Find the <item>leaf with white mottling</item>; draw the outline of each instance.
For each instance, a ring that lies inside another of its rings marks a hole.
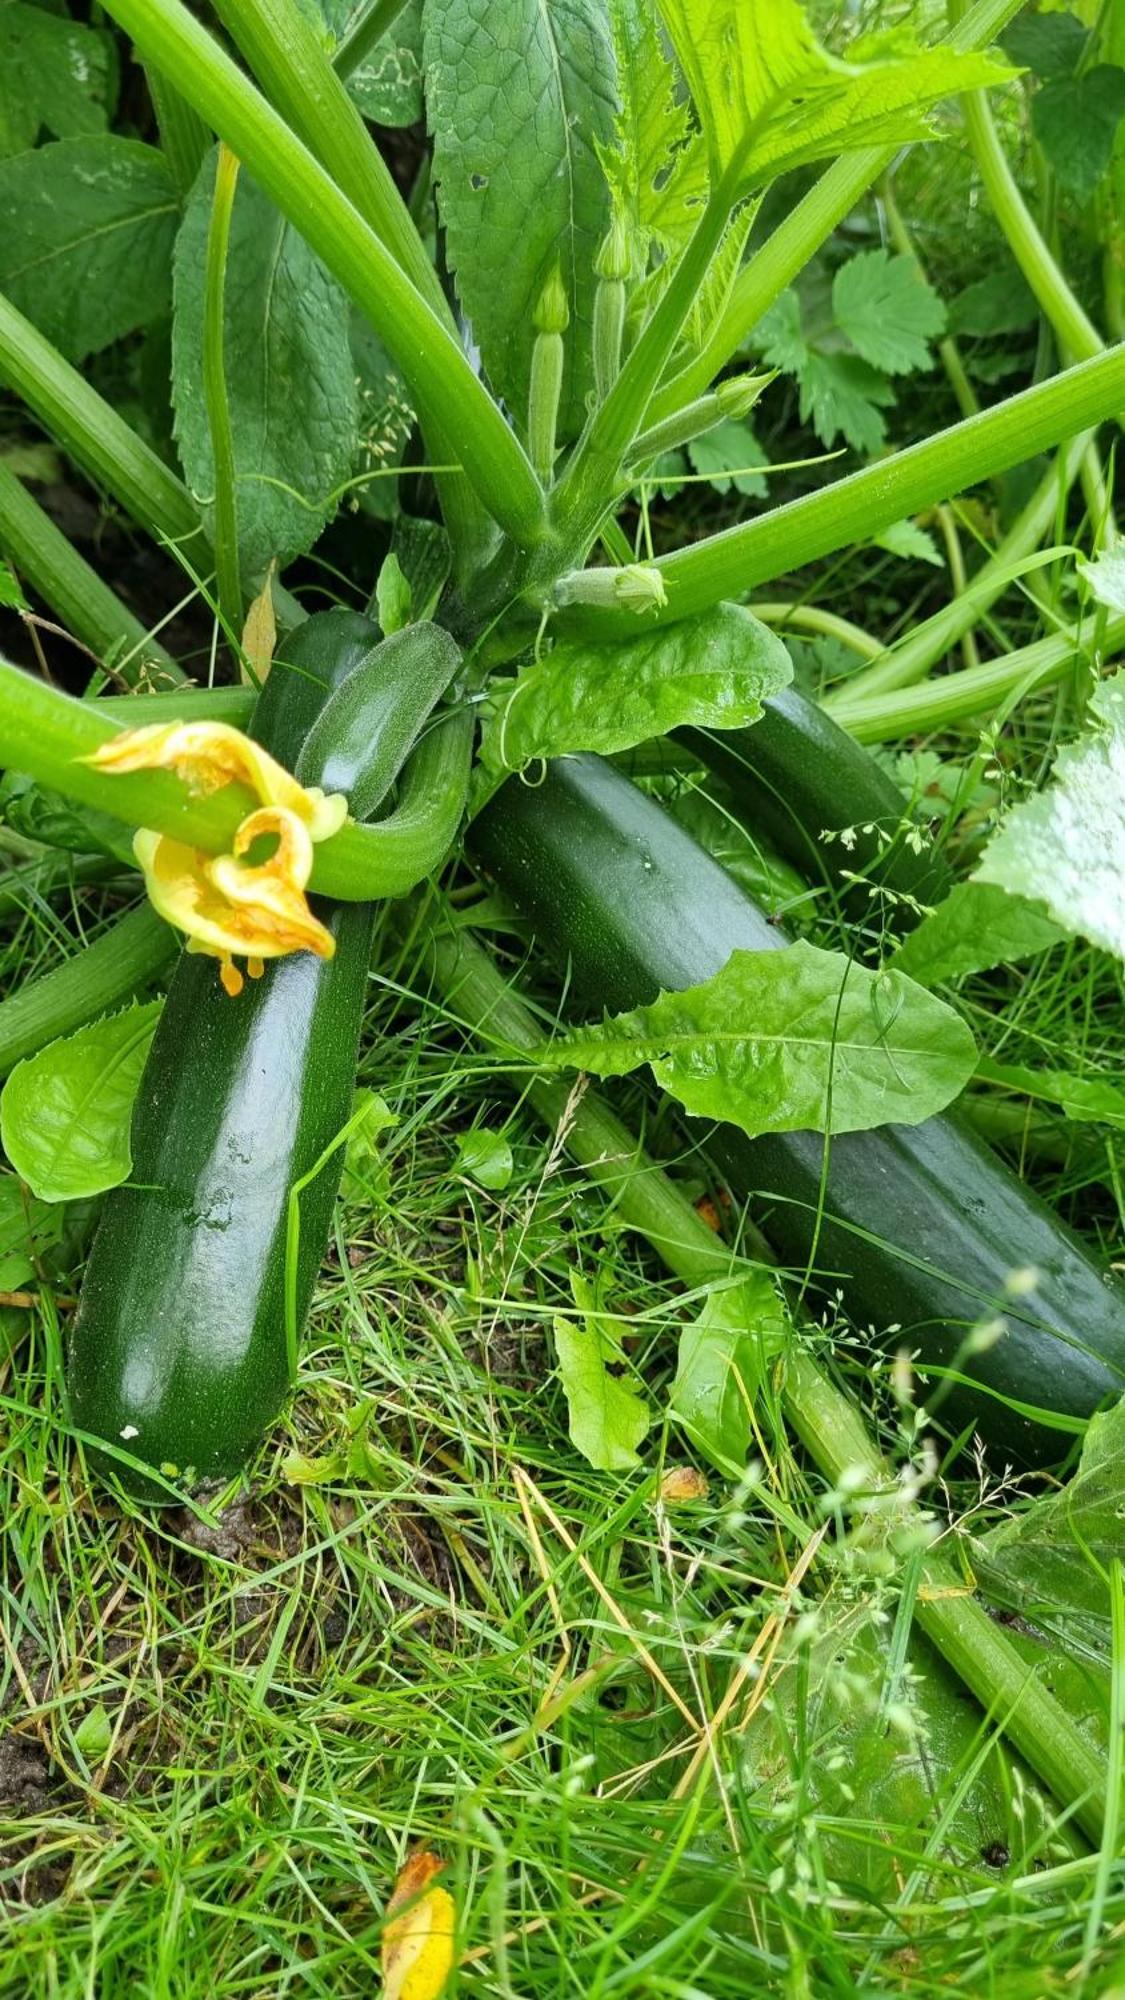
[[[1048,788],[1014,808],[991,840],[976,871],[976,878],[1043,905],[1063,931],[1088,938],[1125,961],[1125,675],[1119,674],[1101,683],[1090,700],[1090,731],[1059,753]]]

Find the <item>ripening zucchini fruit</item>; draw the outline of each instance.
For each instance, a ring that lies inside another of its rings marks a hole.
[[[79,1431],[155,1468],[177,1486],[227,1476],[243,1463],[285,1401],[293,1373],[290,1334],[303,1323],[326,1242],[343,1159],[342,1146],[315,1170],[349,1120],[373,928],[372,906],[313,901],[315,913],[333,934],[336,954],[327,960],[303,951],[274,961],[232,1000],[222,989],[213,958],[183,954],[175,970],[134,1109],[131,1181],[109,1194],[92,1249],[69,1344],[68,1383],[72,1421]],[[335,610],[309,619],[285,643],[256,706],[250,733],[308,784],[329,780],[374,812],[457,663],[454,642],[424,626],[380,646],[377,628],[353,613]],[[98,1456],[143,1498],[168,1498],[167,1489],[104,1451]],[[290,1233],[290,1196],[298,1187],[296,1251]],[[337,734],[321,727],[336,704]]]
[[[969,1423],[998,1453],[1032,1465],[1059,1459],[1070,1441],[1048,1418],[1085,1419],[1105,1400],[1125,1392],[1125,1290],[1099,1266],[1082,1241],[952,1114],[910,1128],[890,1126],[831,1139],[822,1198],[825,1140],[816,1133],[788,1133],[749,1140],[730,1124],[713,1127],[703,1143],[735,1192],[754,1201],[754,1215],[782,1259],[802,1278],[810,1262],[829,1294],[839,1285],[852,1320],[892,1346],[917,1353],[920,1369],[955,1369],[966,1380],[947,1389],[941,1420],[951,1431]],[[537,786],[510,779],[475,822],[469,840],[479,862],[528,919],[543,950],[571,979],[585,1010],[624,1009],[711,978],[734,950],[783,949],[787,937],[660,806],[597,756],[554,761]],[[1000,1329],[967,1352],[970,1333],[992,1320]]]

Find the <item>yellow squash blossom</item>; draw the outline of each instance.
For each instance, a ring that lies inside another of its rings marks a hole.
[[[326,796],[319,788],[305,788],[257,744],[229,725],[210,722],[147,725],[123,732],[100,747],[88,761],[107,772],[122,773],[169,768],[197,795],[208,795],[233,782],[241,783],[254,792],[261,804],[240,822],[229,853],[211,855],[171,836],[141,828],[134,837],[134,847],[152,903],[165,919],[188,935],[188,949],[219,957],[224,988],[235,996],[244,980],[232,961],[235,954],[247,957],[250,977],[261,976],[264,960],[304,949],[331,958],[334,938],[309,909],[305,891],[312,869],[314,844],[335,834],[347,815],[343,795]]]

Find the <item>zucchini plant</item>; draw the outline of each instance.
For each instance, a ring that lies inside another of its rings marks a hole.
[[[1091,1253],[945,1113],[978,1070],[972,1026],[918,969],[933,925],[959,890],[1012,905],[996,963],[1068,928],[1067,896],[1005,878],[1000,833],[991,869],[957,889],[931,834],[864,750],[894,694],[893,737],[1003,704],[1073,669],[1076,645],[925,679],[961,624],[890,649],[866,633],[836,721],[795,694],[782,630],[800,614],[759,594],[803,565],[885,536],[969,488],[1057,450],[1051,495],[1107,492],[1097,435],[1125,406],[1125,349],[1059,336],[1068,364],[942,430],[683,545],[655,551],[646,499],[670,453],[714,466],[736,483],[762,470],[746,420],[774,391],[787,289],[905,146],[948,138],[952,97],[976,107],[1018,70],[995,46],[1019,0],[974,0],[930,46],[904,32],[830,53],[796,0],[584,0],[566,7],[425,0],[422,61],[430,149],[405,200],[364,117],[362,21],[334,46],[329,13],[295,0],[219,0],[209,28],[180,0],[105,0],[105,13],[149,79],[158,143],[79,133],[16,158],[23,186],[47,201],[66,175],[92,174],[86,241],[144,244],[168,282],[175,437],[158,450],[74,365],[151,316],[125,285],[99,310],[87,262],[60,252],[52,291],[0,297],[0,379],[135,526],[167,550],[215,614],[209,669],[190,679],[0,462],[0,527],[13,606],[25,583],[99,663],[82,697],[0,661],[0,756],[26,803],[82,856],[125,827],[160,924],[127,912],[119,929],[0,1005],[4,1147],[33,1189],[43,1168],[29,1125],[46,1095],[66,1125],[77,1035],[87,1075],[104,1015],[161,974],[172,925],[187,937],[158,1027],[125,1038],[144,1071],[116,1076],[117,1164],[78,1162],[67,1187],[106,1196],[68,1346],[71,1422],[104,1466],[145,1499],[239,1470],[287,1395],[343,1158],[376,902],[407,895],[467,844],[600,1018],[548,1041],[515,1034],[521,1065],[616,1075],[648,1066],[661,1090],[706,1125],[713,1155],[752,1214],[771,1313],[758,1364],[784,1376],[788,1419],[834,1480],[845,1448],[881,1478],[856,1410],[802,1348],[799,1303],[823,1260],[861,1326],[908,1319],[938,1431],[1057,1461],[1102,1401],[1125,1388],[1125,1298]],[[775,835],[798,870],[834,873],[845,930],[833,943],[785,940],[715,861],[608,761],[653,747],[715,765],[740,823]],[[1024,1753],[1093,1826],[1097,1773],[1044,1692],[1019,1699],[1019,1665],[981,1612],[931,1618],[951,1663],[985,1701],[1015,1702]],[[884,360],[882,397],[904,349],[874,338],[866,284],[905,304],[916,350],[941,322],[906,251],[863,264],[838,291],[837,318]],[[302,559],[346,496],[369,552],[359,608],[322,611]],[[979,611],[1035,556],[1055,510],[1037,500],[1010,552],[972,580]],[[1104,638],[1121,632],[1120,558],[1109,551],[1084,581]],[[1120,704],[1096,711],[1087,798],[1120,770]],[[1037,269],[1046,319],[1066,321],[1070,292],[1046,247]],[[809,349],[801,384],[847,380]],[[415,515],[386,506],[387,479],[411,482]],[[877,890],[893,919],[874,941],[864,914]],[[414,914],[439,941],[450,916],[423,899]],[[1079,907],[1076,928],[1115,949],[1105,927]],[[1028,254],[1024,223],[1005,209],[1014,255]],[[675,1267],[716,1279],[697,1248]]]

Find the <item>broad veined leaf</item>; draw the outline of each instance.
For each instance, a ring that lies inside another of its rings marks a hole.
[[[1036,93],[1032,108],[1033,128],[1060,185],[1080,202],[1087,202],[1111,164],[1117,130],[1125,110],[1125,69],[1113,64],[1099,64],[1080,75],[1049,81]]]
[[[0,1137],[10,1163],[38,1196],[47,1201],[65,1201],[95,1194],[124,1182],[131,1168],[130,1129],[134,1099],[162,1003],[155,1001],[104,1018],[56,1042],[15,1066],[0,1093]]]
[[[976,871],[976,878],[1043,905],[1063,931],[1085,937],[1125,960],[1125,675],[1118,674],[1100,684],[1090,701],[1091,730],[1059,754],[1047,789],[1014,808],[990,842]]]
[[[456,1909],[451,1895],[436,1879],[445,1866],[434,1854],[422,1851],[411,1856],[400,1871],[387,1907],[381,1946],[382,2000],[439,2000],[453,1968]]]
[[[785,1345],[791,1323],[775,1275],[763,1269],[709,1294],[698,1316],[680,1333],[677,1370],[670,1396],[669,1416],[683,1425],[694,1445],[725,1473],[736,1476],[744,1470],[752,1439],[751,1412],[769,1365]]]
[[[1064,933],[1038,905],[982,881],[959,882],[905,939],[891,959],[892,966],[927,987],[1006,964],[1016,964],[1053,946]]]
[[[233,214],[225,289],[225,366],[235,458],[240,561],[246,578],[258,579],[274,557],[280,565],[312,545],[332,511],[351,469],[358,442],[357,394],[346,297],[332,276],[244,171],[240,172]],[[193,188],[176,244],[173,388],[177,440],[189,485],[205,504],[214,496],[214,467],[201,380],[205,248],[214,184],[213,154]]]
[[[510,1144],[503,1135],[483,1127],[479,1127],[457,1138],[459,1170],[485,1189],[498,1192],[507,1187],[513,1173],[513,1158]]]
[[[846,1132],[890,1123],[917,1124],[944,1108],[969,1080],[976,1066],[976,1048],[968,1027],[953,1010],[896,971],[874,972],[802,941],[775,952],[736,951],[711,980],[558,1037],[537,1053],[544,1066],[584,1069],[600,1076],[627,1074],[648,1062],[658,1083],[692,1114],[736,1123],[750,1135],[791,1130]]]
[[[1076,1122],[1101,1122],[1125,1131],[1125,1090],[1107,1078],[1095,1076],[1075,1076],[1059,1069],[1041,1069],[983,1059],[978,1066],[978,1075],[982,1081],[998,1085],[1034,1099],[1059,1105],[1067,1119]]]
[[[1017,18],[1005,29],[1000,39],[1005,52],[1014,63],[1031,70],[1042,80],[1071,75],[1084,55],[1089,35],[1088,29],[1071,13],[1064,11],[1040,12],[1024,7]]]
[[[987,55],[904,47],[896,41],[896,53],[863,65],[841,61],[822,48],[798,0],[660,0],[661,11],[693,97],[708,146],[713,182],[723,182],[732,198],[796,167],[842,151],[877,144],[904,143],[935,136],[929,108],[949,94],[1004,81],[1013,71]]]
[[[556,1315],[553,1325],[558,1370],[567,1404],[570,1439],[583,1458],[597,1470],[624,1471],[639,1464],[637,1448],[650,1426],[650,1411],[625,1374],[613,1372],[622,1365],[622,1356],[607,1329],[605,1316],[583,1311],[578,1321]]]
[[[793,670],[782,640],[742,608],[724,603],[698,619],[665,627],[616,645],[598,646],[579,641],[563,642],[541,661],[525,669],[507,690],[498,689],[482,730],[481,762],[493,774],[520,768],[534,758],[580,750],[619,751],[686,723],[718,729],[744,726],[760,716],[764,699],[788,684]]]
[[[451,267],[493,387],[522,423],[527,407],[534,310],[545,282],[558,265],[570,308],[559,432],[562,441],[580,430],[591,376],[590,345],[596,254],[610,219],[610,194],[596,149],[612,142],[616,107],[613,49],[601,0],[445,0],[425,11],[425,73],[429,125],[435,136],[435,172]]]
[[[164,154],[155,148],[109,134],[58,141],[0,163],[0,287],[68,359],[77,362],[129,333],[167,315],[172,297],[172,252],[180,207]]]
[[[967,286],[952,301],[947,315],[950,333],[981,337],[988,337],[1021,330],[1033,324],[1038,314],[1037,302],[1020,269],[1010,259],[997,270]]]
[[[1092,1419],[1084,1441],[1077,1471],[1060,1491],[1048,1494],[971,1545],[973,1568],[989,1594],[1046,1629],[1069,1653],[1108,1664],[1111,1652],[1110,1609],[1106,1575],[1112,1562],[1123,1558],[1122,1522],[1125,1517],[1125,1403],[1125,1399]]]
[[[366,118],[381,125],[396,129],[416,123],[423,115],[422,38],[422,0],[407,0],[379,41],[349,77],[347,90]],[[357,19],[370,11],[366,0],[329,0],[326,9],[336,29],[340,41]]]
[[[79,23],[62,14],[15,0],[0,0],[0,157],[17,154],[33,146],[42,127],[61,139],[105,131],[116,85],[116,56],[109,34]]]
[[[929,367],[933,363],[929,342],[944,330],[946,315],[943,303],[923,277],[914,259],[908,255],[894,256],[879,248],[858,254],[839,267],[832,283],[833,314],[839,327],[865,361],[891,375]]]
[[[649,0],[609,0],[609,20],[615,54],[620,105],[615,120],[613,145],[599,147],[599,156],[619,210],[631,227],[642,264],[653,240],[667,252],[682,248],[692,231],[708,189],[706,153],[700,133],[692,127],[688,105],[676,93],[676,74],[661,45],[656,12]]]

